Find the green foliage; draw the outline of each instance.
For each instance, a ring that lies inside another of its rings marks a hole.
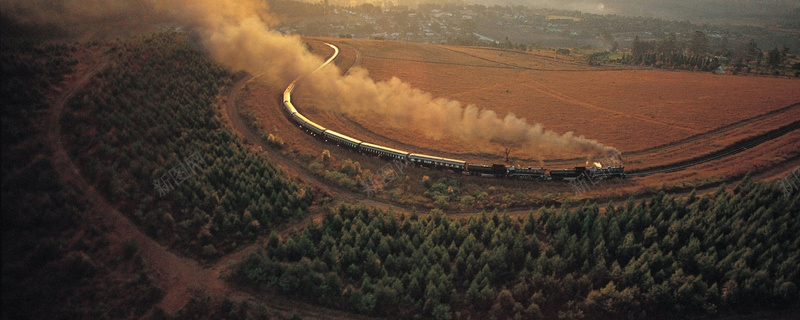
[[[212,258],[216,257],[218,253],[216,249],[213,245],[214,244],[209,244],[203,247],[203,256],[207,258]]]
[[[701,71],[715,71],[721,64],[718,58],[707,53],[707,39],[704,45],[705,36],[698,32],[699,36],[697,35],[687,44],[679,42],[674,35],[667,36],[659,41],[639,41],[638,35],[634,40],[632,46],[630,55],[623,57],[622,62],[628,64],[634,65],[649,66],[659,68],[677,69]],[[682,47],[689,45],[690,47],[688,51],[683,50]]]
[[[345,159],[347,160],[342,161],[340,172],[341,172],[347,175],[354,176],[359,174],[363,171],[359,162],[355,162],[349,159]]]
[[[356,182],[346,174],[341,172],[333,171],[325,171],[325,179],[345,188],[353,188],[356,184]]]
[[[298,212],[305,212],[312,200],[311,190],[290,181],[285,174],[261,157],[248,151],[235,134],[221,124],[221,116],[213,104],[222,86],[231,84],[232,74],[209,60],[200,52],[193,48],[185,34],[167,32],[112,43],[105,57],[109,62],[68,103],[61,122],[67,148],[83,172],[114,205],[127,214],[151,236],[165,244],[175,246],[190,255],[209,258],[231,251],[235,244],[250,241],[273,226],[296,217]],[[187,166],[192,155],[202,160],[200,165],[189,168],[189,178],[179,181],[171,179],[175,169]],[[162,194],[154,187],[155,180],[167,179],[172,187]],[[271,144],[282,145],[281,141],[273,136]]]
[[[446,202],[458,200],[458,198],[460,191],[457,186],[458,181],[454,179],[442,178],[433,184],[431,186],[426,192],[425,190],[424,196],[428,197],[437,201],[437,202],[441,201],[446,203]],[[423,176],[423,184],[425,179]]]
[[[471,216],[467,221],[450,220],[438,209],[425,216],[398,216],[393,213],[359,207],[342,207],[331,213],[318,225],[313,225],[281,242],[272,240],[267,248],[249,256],[237,269],[238,278],[245,283],[264,285],[327,305],[378,316],[448,318],[577,318],[607,319],[630,318],[664,318],[673,315],[692,317],[781,309],[797,305],[800,255],[799,222],[800,194],[786,199],[775,187],[746,180],[731,194],[724,190],[698,199],[677,199],[662,193],[638,204],[631,200],[619,207],[609,206],[603,215],[595,204],[585,204],[573,209],[543,209],[518,219],[496,213]],[[445,179],[436,184],[449,185]]]
[[[433,184],[433,182],[429,176],[425,175],[424,175],[420,181],[420,184],[426,188],[431,188]]]
[[[310,164],[309,165],[309,170],[310,170],[315,173],[322,173],[325,167],[326,166],[322,163],[318,161],[314,161]]]

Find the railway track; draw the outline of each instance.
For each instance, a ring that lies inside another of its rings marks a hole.
[[[779,128],[772,130],[760,135],[751,137],[740,141],[718,151],[690,159],[661,166],[626,172],[627,176],[638,177],[659,173],[667,173],[680,171],[693,166],[731,156],[757,146],[765,142],[775,139],[795,130],[800,129],[800,120]]]
[[[771,140],[775,139],[800,128],[800,120],[765,133],[741,140],[720,150],[696,157],[691,159],[678,161],[673,163],[625,172],[628,177],[641,177],[659,173],[667,173],[680,171],[691,167],[737,154]],[[716,129],[667,144],[623,154],[623,156],[637,156],[646,154],[687,143],[716,134],[720,134],[735,128],[741,127],[772,116],[776,116],[799,106],[799,102],[786,107],[721,127]],[[332,44],[325,42],[326,45],[334,49],[334,53],[319,67],[315,71],[322,69],[333,61],[339,55],[339,48]],[[303,76],[296,78],[285,90],[285,102],[291,100],[290,96],[296,84]],[[544,162],[562,162],[566,160],[552,160]]]

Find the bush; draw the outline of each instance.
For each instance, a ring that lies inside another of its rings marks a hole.
[[[309,170],[310,170],[313,172],[318,174],[323,172],[325,166],[321,163],[317,161],[313,161],[309,166]]]
[[[421,180],[420,183],[422,185],[426,188],[430,188],[431,187],[433,183],[430,177],[426,175],[424,175]]]
[[[343,173],[335,171],[326,171],[325,175],[325,179],[329,181],[334,182],[340,186],[347,188],[352,188],[356,184],[354,180]]]
[[[69,279],[77,280],[89,277],[93,275],[97,272],[97,268],[89,256],[83,252],[72,251],[67,254],[66,259],[66,274]]]
[[[274,148],[279,149],[283,147],[284,143],[284,141],[280,138],[270,133],[267,138],[267,141],[270,146]]]
[[[327,149],[326,149],[322,151],[321,156],[321,160],[326,166],[329,165],[331,158],[331,154],[329,150]]]
[[[138,243],[134,240],[131,239],[124,242],[123,247],[123,255],[125,259],[129,259],[131,258],[137,253],[138,249]]]
[[[471,207],[475,203],[475,199],[474,197],[469,195],[466,195],[462,197],[461,196],[460,205],[465,208]]]
[[[353,160],[348,159],[343,161],[342,160],[342,165],[340,171],[348,175],[354,176],[361,173],[362,169],[360,163],[356,161],[356,162],[351,161]]]
[[[218,252],[217,253],[217,249],[212,245],[214,244],[208,244],[202,248],[203,250],[203,256],[210,259],[216,257]]]

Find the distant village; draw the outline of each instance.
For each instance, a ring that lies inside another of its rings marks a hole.
[[[709,48],[721,54],[734,50],[755,38],[758,45],[765,52],[774,47],[780,48],[786,46],[791,52],[800,49],[800,39],[792,30],[743,26],[721,26],[699,25],[685,21],[669,21],[656,18],[633,17],[591,14],[574,11],[564,11],[516,6],[448,5],[424,4],[415,9],[404,6],[380,7],[370,4],[347,7],[314,3],[281,0],[270,2],[270,8],[284,18],[279,28],[280,32],[310,36],[344,37],[348,38],[398,40],[425,43],[442,43],[464,45],[476,45],[523,49],[556,48],[560,47],[611,50],[630,47],[635,39],[646,42],[673,36],[679,41],[687,41],[699,31],[708,39]]]

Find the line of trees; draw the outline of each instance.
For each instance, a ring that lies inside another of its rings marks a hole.
[[[715,71],[721,66],[730,66],[733,74],[755,72],[761,74],[768,74],[779,75],[789,73],[798,76],[800,66],[790,66],[786,63],[790,61],[787,46],[776,47],[769,51],[762,51],[753,39],[740,45],[734,50],[729,49],[727,38],[723,36],[719,44],[713,47],[709,45],[709,40],[703,32],[697,30],[688,40],[680,41],[674,33],[656,41],[641,41],[638,36],[633,41],[630,54],[625,54],[619,61],[624,64],[662,68],[701,71]],[[608,53],[604,52],[587,57],[589,64],[597,64],[607,59]]]
[[[306,215],[313,196],[310,188],[296,183],[262,157],[247,150],[231,130],[223,126],[220,113],[213,104],[222,87],[231,84],[233,75],[192,47],[187,34],[167,32],[108,43],[103,57],[109,61],[68,104],[61,119],[62,131],[69,151],[85,177],[99,188],[111,202],[136,222],[149,235],[168,245],[175,246],[189,255],[211,259],[257,237],[289,219],[300,219]],[[171,178],[173,170],[195,154],[203,162],[187,180],[170,182],[174,190],[161,193],[153,184],[164,177]]]
[[[658,68],[709,71],[715,71],[721,64],[717,57],[708,54],[709,49],[708,40],[702,32],[696,31],[690,40],[686,43],[679,41],[676,36],[672,34],[659,41],[641,41],[638,36],[634,39],[631,50],[631,54],[623,57],[622,62],[628,64],[635,65],[650,66]]]
[[[661,193],[638,204],[631,200],[621,206],[608,205],[602,213],[596,204],[583,204],[574,209],[543,208],[518,219],[496,213],[471,216],[467,221],[450,219],[436,209],[426,216],[397,216],[393,212],[359,207],[339,207],[321,222],[281,240],[273,233],[264,247],[239,263],[235,277],[239,283],[298,296],[329,306],[372,315],[396,318],[428,317],[437,319],[504,318],[560,318],[571,319],[668,318],[676,316],[702,316],[797,308],[800,273],[800,241],[796,236],[800,228],[800,193],[787,199],[776,187],[746,179],[729,193],[722,186],[716,193],[697,198],[694,193],[683,199]]]

